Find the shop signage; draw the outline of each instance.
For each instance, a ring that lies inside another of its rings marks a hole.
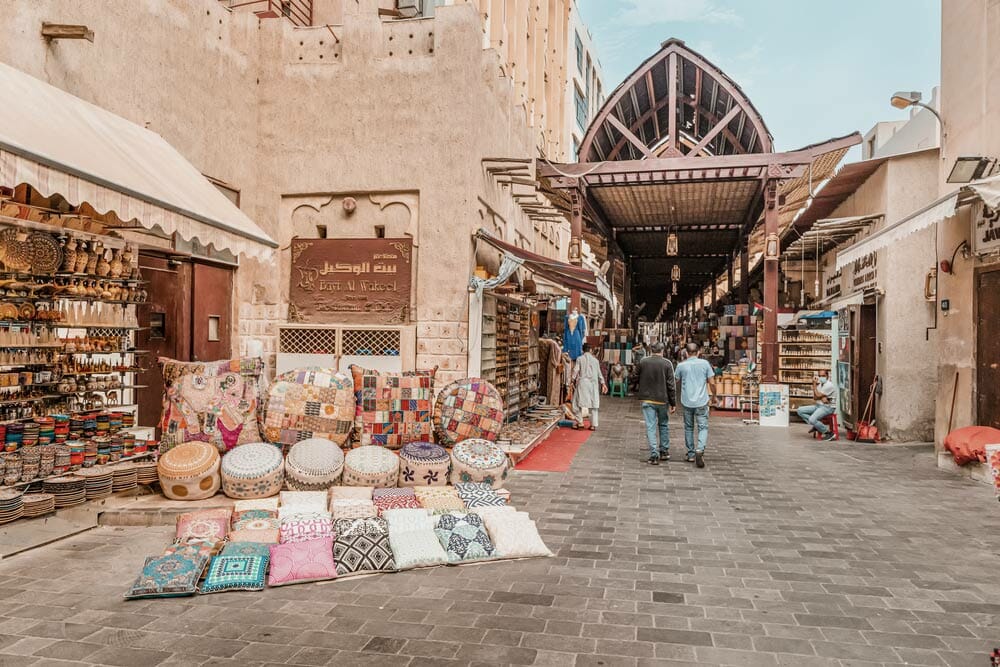
[[[973,229],[972,234],[972,249],[974,254],[987,254],[1000,251],[1000,208],[989,208],[981,200],[977,200],[974,206],[972,218]]]
[[[829,299],[834,299],[840,296],[842,292],[842,269],[838,269],[837,271],[825,279],[825,287],[824,298]]]
[[[852,274],[849,288],[852,293],[860,292],[877,286],[877,252],[872,252],[853,262],[852,268]]]
[[[368,323],[395,324],[408,322],[410,317],[412,239],[297,239],[291,241],[292,262],[289,295],[289,320],[293,322],[328,323]]]

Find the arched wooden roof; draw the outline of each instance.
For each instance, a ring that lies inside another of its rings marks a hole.
[[[665,41],[660,51],[648,59],[613,92],[588,129],[580,148],[579,162],[590,162],[643,159],[652,157],[713,156],[773,152],[772,138],[761,116],[736,83],[710,62],[676,38]]]

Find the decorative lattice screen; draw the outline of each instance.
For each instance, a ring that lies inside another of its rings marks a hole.
[[[279,351],[283,353],[298,354],[336,354],[336,346],[337,330],[330,328],[322,329],[288,328],[281,328],[279,338]]]
[[[400,348],[400,331],[388,329],[344,329],[342,335],[342,355],[365,356],[398,356]]]

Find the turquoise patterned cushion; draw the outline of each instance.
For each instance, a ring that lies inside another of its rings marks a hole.
[[[242,590],[247,591],[260,591],[265,587],[265,577],[268,560],[259,556],[224,556],[213,557],[204,581],[200,588],[200,593],[211,593]]]
[[[193,595],[197,589],[197,583],[208,561],[208,557],[189,551],[181,551],[160,556],[147,558],[140,574],[125,595],[125,599],[151,598],[185,596]]]
[[[221,555],[229,557],[261,557],[269,561],[270,554],[268,544],[264,543],[248,542],[229,542],[223,549]]]

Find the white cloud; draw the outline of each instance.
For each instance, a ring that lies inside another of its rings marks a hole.
[[[644,26],[667,23],[740,23],[741,19],[737,12],[730,8],[721,7],[712,0],[623,0],[624,8],[618,20],[622,23],[635,26]]]

